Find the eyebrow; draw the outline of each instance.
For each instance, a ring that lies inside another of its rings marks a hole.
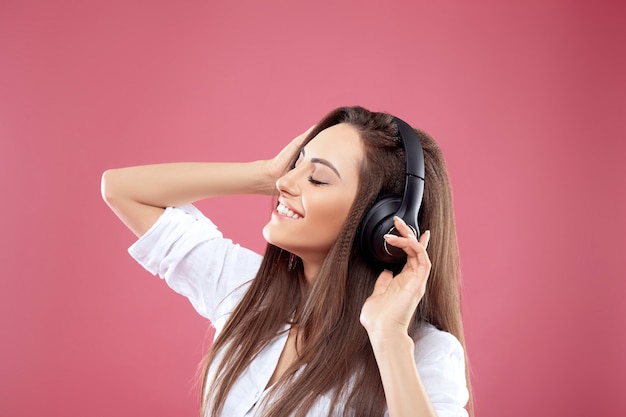
[[[325,159],[321,158],[311,158],[311,163],[318,163],[326,166],[329,168],[341,179],[341,176],[338,171],[333,164],[329,161]],[[305,155],[305,151],[303,147],[301,150],[301,154],[304,158]]]

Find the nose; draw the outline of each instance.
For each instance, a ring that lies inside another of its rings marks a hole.
[[[299,194],[299,188],[297,179],[298,173],[296,172],[297,168],[292,169],[276,180],[276,187],[280,194],[285,193],[283,194],[295,195]]]

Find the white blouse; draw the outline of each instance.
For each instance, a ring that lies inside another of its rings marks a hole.
[[[129,248],[129,253],[152,274],[159,275],[175,291],[187,297],[197,312],[211,321],[218,335],[258,271],[262,257],[226,239],[213,223],[191,204],[175,208],[168,208],[152,227]],[[468,391],[466,387],[464,354],[462,346],[454,336],[431,325],[424,325],[417,336],[415,343],[415,360],[420,377],[439,417],[467,417],[464,407],[468,400]],[[260,415],[259,405],[265,393],[265,389],[275,369],[287,339],[288,331],[283,331],[262,350],[235,383],[226,401],[223,413],[225,417],[250,417]],[[330,396],[321,396],[309,413],[310,417],[325,416],[329,414]],[[332,415],[341,416],[343,410],[334,410]]]

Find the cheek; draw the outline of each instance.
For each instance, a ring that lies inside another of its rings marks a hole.
[[[325,230],[336,237],[345,222],[350,209],[352,205],[352,199],[346,198],[345,194],[341,195],[338,195],[334,198],[323,201],[316,202],[317,209],[314,223],[320,227],[320,231]]]

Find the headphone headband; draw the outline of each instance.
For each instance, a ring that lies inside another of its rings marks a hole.
[[[406,165],[405,189],[402,198],[400,206],[397,210],[396,215],[404,220],[408,225],[412,227],[419,238],[419,230],[417,218],[423,196],[425,172],[423,150],[420,139],[415,131],[409,124],[398,118],[394,117],[395,122],[398,127],[398,136],[402,143],[405,151]]]
[[[411,156],[406,158],[406,171],[407,175],[411,175],[419,178],[423,180],[425,176],[423,151],[420,140],[415,131],[411,126],[402,120],[394,116],[393,119],[398,128],[398,137],[402,142],[406,154]]]

